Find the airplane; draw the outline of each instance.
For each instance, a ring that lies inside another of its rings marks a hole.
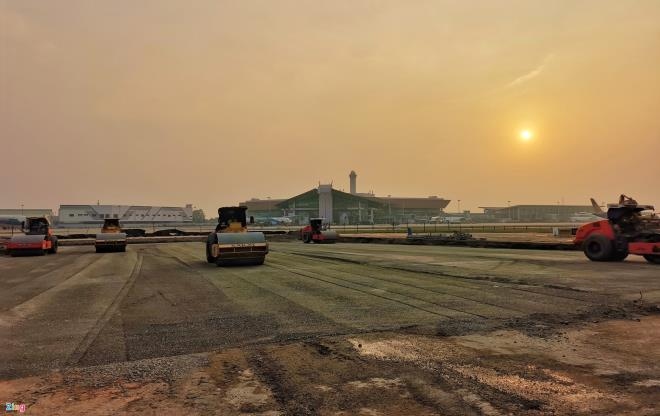
[[[450,224],[448,223],[461,223],[466,221],[466,218],[461,216],[447,216],[443,217],[439,216],[435,216],[430,218],[429,222],[432,223],[438,223],[438,222]]]
[[[592,212],[591,214],[601,218],[606,218],[607,214],[595,200],[594,198],[590,198],[591,203],[594,210],[593,214]]]
[[[607,214],[601,207],[594,198],[590,198],[590,200],[593,210],[592,212],[577,212],[571,215],[568,219],[572,222],[586,223],[601,220],[599,219],[607,218]]]
[[[570,222],[576,222],[585,223],[590,222],[597,221],[604,218],[604,216],[597,213],[587,212],[576,212],[569,217]]]
[[[20,226],[25,222],[26,218],[25,216],[17,215],[0,215],[0,226],[4,227],[19,226]]]
[[[569,219],[573,222],[586,222],[597,221],[600,219],[607,219],[607,212],[602,209],[600,205],[596,202],[594,198],[590,198],[591,204],[593,208],[593,212],[578,212],[572,215]],[[629,204],[636,205],[648,214],[642,216],[649,219],[654,220],[658,217],[653,213],[654,207],[649,205],[640,205],[633,199],[625,195],[621,195],[618,203],[612,204],[607,204],[607,208],[611,208]]]
[[[255,217],[254,219],[255,223],[259,224],[276,225],[293,225],[293,219],[289,217]]]

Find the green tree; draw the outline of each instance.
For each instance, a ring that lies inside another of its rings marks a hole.
[[[194,224],[195,223],[204,223],[206,220],[204,211],[201,209],[196,209],[198,210],[193,210],[192,215]]]

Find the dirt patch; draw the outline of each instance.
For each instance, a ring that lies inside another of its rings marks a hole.
[[[486,415],[612,414],[645,415],[658,414],[657,399],[660,388],[660,351],[656,348],[660,329],[660,316],[594,323],[542,337],[511,329],[488,333],[449,337],[393,332],[321,338],[287,344],[273,344],[209,353],[72,369],[47,375],[0,382],[0,395],[4,400],[27,404],[29,414],[67,415],[72,414],[225,415]]]
[[[657,376],[660,372],[660,350],[656,349],[660,327],[660,317],[648,317],[637,320],[613,321],[568,330],[553,337],[533,337],[517,331],[497,331],[490,334],[440,338],[398,334],[384,340],[382,336],[357,337],[348,339],[356,351],[363,356],[385,361],[413,363],[422,369],[436,373],[448,382],[460,378],[467,384],[469,393],[459,398],[464,402],[478,408],[484,414],[495,414],[499,412],[581,414],[657,414],[656,400],[652,397],[660,391]],[[484,397],[492,397],[493,392],[504,393],[497,401],[484,402]]]

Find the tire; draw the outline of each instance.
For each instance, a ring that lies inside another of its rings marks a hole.
[[[127,246],[125,245],[121,247],[119,251],[122,252],[126,252]]]
[[[583,247],[584,253],[591,261],[607,261],[611,260],[614,252],[614,248],[612,242],[606,236],[599,234],[591,234],[585,241]]]
[[[660,264],[660,255],[644,255],[643,257],[645,258],[647,262],[654,264]]]
[[[103,253],[104,251],[105,250],[101,247],[97,246],[95,246],[95,249],[96,253]]]
[[[212,255],[212,251],[211,246],[217,242],[217,236],[214,232],[208,236],[206,244],[206,256],[207,262],[212,264],[217,262],[217,258]]]
[[[613,248],[613,252],[611,256],[610,261],[623,261],[629,255],[628,242],[625,237],[618,236],[612,243]]]
[[[303,236],[303,242],[307,244],[310,243],[311,243],[312,239],[311,233],[304,233]]]
[[[208,263],[214,263],[216,262],[216,258],[212,256],[211,249],[211,244],[207,243],[206,246],[206,258]]]
[[[617,251],[613,253],[611,258],[609,259],[612,261],[621,261],[625,260],[628,256],[628,252],[627,250],[625,251]]]
[[[58,240],[57,238],[53,238],[52,242],[52,246],[50,250],[49,251],[50,254],[56,254],[58,250]]]

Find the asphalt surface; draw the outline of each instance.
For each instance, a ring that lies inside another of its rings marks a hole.
[[[3,297],[0,307],[0,328],[6,336],[0,337],[0,378],[9,379],[65,367],[93,365],[179,355],[250,345],[307,339],[325,335],[354,334],[411,328],[423,332],[453,335],[494,328],[540,316],[551,316],[553,322],[576,316],[594,316],[615,309],[624,301],[642,297],[646,302],[660,299],[660,268],[635,258],[621,263],[591,263],[578,252],[549,252],[440,247],[339,244],[333,245],[304,245],[300,243],[273,243],[265,266],[219,268],[204,261],[203,245],[196,243],[129,246],[126,253],[95,254],[91,247],[63,247],[57,255],[19,258],[0,257],[0,281]]]
[[[658,415],[657,396],[660,390],[660,353],[657,348],[660,325],[660,268],[633,257],[622,263],[591,263],[580,252],[370,244],[307,245],[296,242],[273,242],[264,266],[220,268],[206,262],[201,242],[129,245],[126,253],[95,254],[92,246],[62,246],[58,254],[39,257],[0,257],[0,332],[0,401],[26,404],[28,414],[265,415],[376,415],[621,414]]]

